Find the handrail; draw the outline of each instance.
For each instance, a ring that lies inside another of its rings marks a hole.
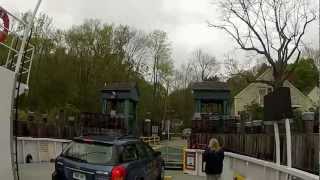
[[[313,174],[300,170],[294,168],[286,167],[288,166],[279,165],[275,163],[262,160],[259,159],[246,156],[228,152],[225,152],[225,156],[244,161],[255,164],[261,165],[261,166],[270,168],[287,174],[290,175],[301,178],[305,180],[318,180],[319,178],[319,176]]]
[[[25,137],[17,137],[18,140],[29,141],[46,141],[55,142],[59,142],[68,143],[72,141],[70,140],[65,139],[61,139],[45,138],[41,138]]]
[[[148,137],[140,137],[140,138],[143,142],[155,145],[160,144],[160,137],[158,136],[152,136]]]

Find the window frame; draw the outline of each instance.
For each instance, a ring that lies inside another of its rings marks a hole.
[[[144,143],[140,142],[136,144],[139,158],[141,160],[149,159],[150,158],[149,151],[148,153],[147,148]],[[143,155],[141,155],[139,151],[139,147],[137,146],[140,146],[142,151],[143,151]]]
[[[259,104],[262,106],[264,106],[264,95],[265,97],[268,93],[268,88],[266,87],[259,87],[258,90],[259,100]],[[265,93],[260,93],[263,91]]]
[[[139,155],[136,145],[134,143],[130,143],[122,145],[121,149],[122,148],[121,152],[119,156],[120,160],[120,162],[125,163],[127,163],[139,160]],[[134,147],[136,155],[136,158],[131,160],[124,160],[123,156],[125,151],[125,149],[129,146],[130,146]]]

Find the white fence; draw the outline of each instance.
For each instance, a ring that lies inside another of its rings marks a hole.
[[[67,144],[69,144],[70,140],[57,139],[41,138],[22,137],[18,137],[18,162],[21,163],[26,163],[27,157],[28,155],[32,157],[32,162],[48,162],[56,158],[62,151]]]
[[[282,165],[278,165],[275,163],[262,160],[242,155],[226,152],[225,153],[224,167],[223,170],[222,179],[232,179],[237,176],[241,176],[244,180],[287,180],[289,176],[292,179],[301,180],[299,179],[308,180],[318,180],[319,176],[306,172],[294,168],[290,168]],[[185,149],[185,155],[184,172],[192,175],[201,176],[205,176],[203,164],[202,159],[203,150],[195,149]]]

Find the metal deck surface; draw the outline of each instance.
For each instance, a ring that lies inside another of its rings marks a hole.
[[[43,163],[39,164],[22,164],[18,167],[20,167],[20,180],[51,180],[51,174],[54,170],[54,164],[52,163]],[[166,176],[172,176],[173,180],[205,180],[205,178],[203,177],[199,177],[187,175],[185,174],[181,171],[166,171]]]

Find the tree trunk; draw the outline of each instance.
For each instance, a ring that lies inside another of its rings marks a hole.
[[[282,79],[283,73],[278,70],[279,69],[273,68],[273,79],[274,77],[273,85],[273,89],[275,90],[283,86],[284,82],[283,77]]]
[[[275,90],[281,87],[283,87],[284,83],[284,80],[283,82],[282,77],[274,77],[275,81],[274,79],[273,85],[273,89]]]
[[[201,75],[201,80],[204,81],[205,81],[204,72],[204,70],[202,70]]]

